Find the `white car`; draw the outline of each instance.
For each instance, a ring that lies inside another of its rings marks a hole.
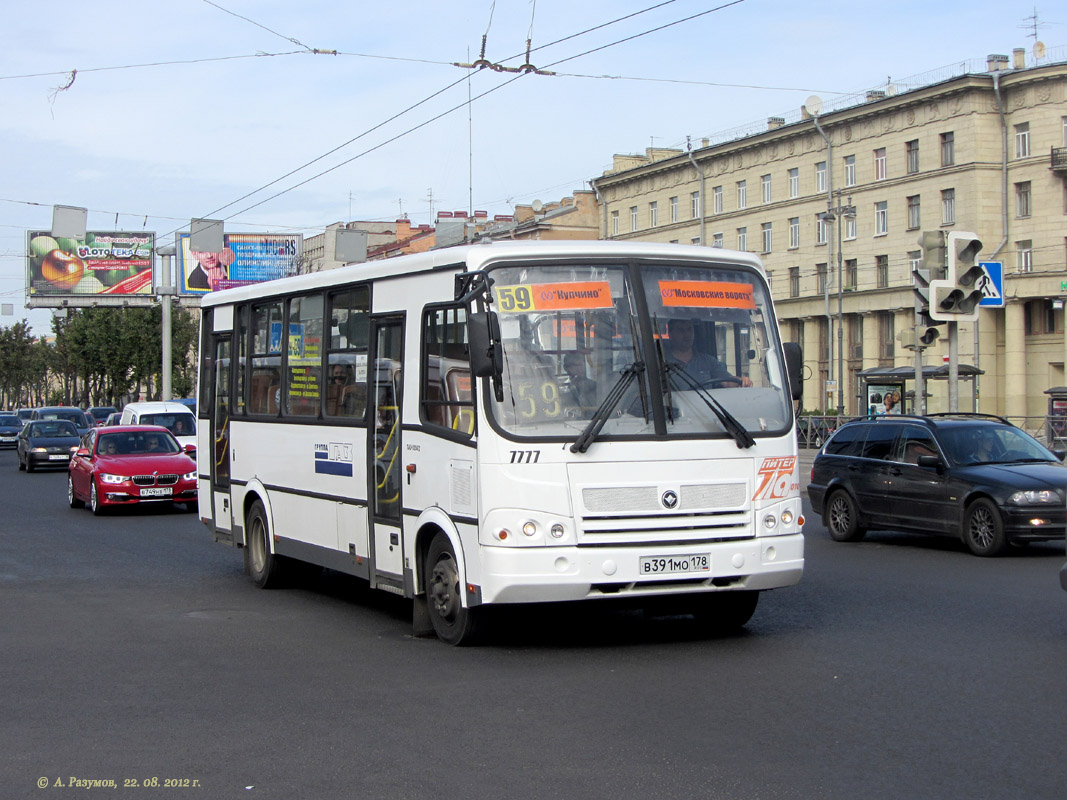
[[[196,419],[185,404],[171,401],[132,402],[123,408],[120,425],[160,425],[170,430],[182,446],[189,445],[196,446]]]

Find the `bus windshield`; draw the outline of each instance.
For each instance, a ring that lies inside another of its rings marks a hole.
[[[594,422],[603,424],[598,436],[646,436],[665,431],[667,436],[723,436],[741,440],[763,432],[783,433],[792,421],[770,299],[762,279],[751,268],[689,263],[674,265],[658,263],[632,266],[624,264],[506,266],[491,272],[503,347],[503,402],[492,401],[489,413],[505,432],[520,437],[577,437]]]

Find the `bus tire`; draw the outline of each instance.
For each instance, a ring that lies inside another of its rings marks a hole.
[[[246,521],[246,545],[244,549],[245,568],[257,587],[263,589],[277,588],[281,582],[281,558],[271,551],[269,527],[264,506],[257,499],[250,508]]]
[[[723,591],[699,596],[694,615],[697,619],[710,634],[717,635],[734,633],[745,625],[753,616],[759,600],[759,591],[747,590],[749,591]]]
[[[438,532],[431,541],[424,564],[424,585],[427,597],[427,608],[432,626],[439,639],[446,643],[458,646],[475,644],[482,631],[484,609],[462,606],[462,585],[460,572],[451,543],[444,533]]]

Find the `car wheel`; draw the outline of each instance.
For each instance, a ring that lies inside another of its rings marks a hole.
[[[845,490],[838,490],[831,495],[826,504],[826,511],[824,515],[824,522],[833,540],[840,542],[851,542],[860,541],[864,536],[867,530],[859,525],[858,512],[855,502]]]
[[[30,473],[34,472],[35,467],[29,455],[27,455],[25,466],[26,472]]]
[[[17,457],[18,463],[18,467],[19,471],[24,471],[26,468],[25,464],[22,459],[20,454]]]
[[[95,480],[91,480],[90,503],[90,507],[94,515],[101,516],[106,513],[106,509],[99,496]]]
[[[1004,552],[1008,545],[1000,513],[993,502],[985,498],[980,498],[972,503],[965,512],[963,531],[963,539],[973,554],[984,557],[997,556]]]
[[[427,606],[431,623],[438,638],[449,644],[460,646],[474,644],[482,635],[485,609],[481,607],[464,607],[462,603],[462,586],[460,572],[451,543],[444,533],[438,532],[431,542],[424,565],[424,585],[427,596]]]
[[[256,586],[263,589],[278,588],[283,577],[282,558],[271,552],[269,528],[263,504],[258,500],[253,503],[246,521],[246,533],[247,537],[244,555],[246,569]]]
[[[710,635],[719,635],[733,633],[744,626],[754,614],[759,598],[760,591],[726,591],[698,596],[694,615]]]
[[[68,501],[70,508],[75,509],[84,507],[84,502],[76,497],[74,490],[72,476],[68,474]]]

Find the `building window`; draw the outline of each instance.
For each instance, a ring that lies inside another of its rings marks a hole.
[[[772,223],[768,222],[761,225],[762,248],[762,253],[767,254],[772,252],[773,237],[772,230]]]
[[[1031,216],[1032,210],[1032,204],[1031,181],[1015,183],[1016,205],[1017,217],[1027,217]]]
[[[679,221],[678,202],[678,196],[669,197],[669,206],[670,222],[675,223]]]
[[[844,263],[845,267],[845,281],[844,288],[853,289],[857,289],[858,273],[858,259],[846,259]]]
[[[941,191],[942,225],[950,225],[955,224],[955,199],[954,188]]]
[[[816,216],[816,245],[825,245],[827,242],[827,226],[825,218],[821,214]]]
[[[1057,320],[1057,315],[1051,300],[1033,300],[1024,304],[1024,318],[1025,334],[1030,335],[1053,334],[1062,332]]]
[[[789,248],[794,249],[800,247],[800,222],[799,217],[789,218]]]
[[[700,191],[692,192],[690,196],[691,206],[691,216],[694,220],[700,218],[701,214],[701,202]]]
[[[817,294],[824,294],[826,291],[828,286],[827,281],[827,263],[816,263],[817,289]]]
[[[847,240],[853,240],[857,238],[857,217],[853,214],[845,217],[845,225],[844,238]]]
[[[895,315],[891,312],[879,312],[878,316],[879,324],[880,356],[884,359],[889,359],[894,357],[895,330]]]
[[[1017,268],[1018,272],[1024,272],[1028,273],[1033,271],[1033,257],[1032,240],[1022,240],[1016,242],[1017,264]]]
[[[712,247],[724,248],[724,236],[723,232],[713,233]]]
[[[615,210],[611,212],[612,235],[615,236],[619,235],[620,231],[620,222],[619,211]]]
[[[913,230],[921,227],[920,199],[919,195],[907,197],[908,221],[908,229]]]
[[[888,205],[886,201],[875,203],[875,236],[884,235],[888,233]]]
[[[940,135],[940,144],[941,166],[945,167],[954,165],[954,132],[945,132]]]
[[[826,192],[827,187],[826,161],[816,163],[815,168],[815,172],[816,192]]]
[[[907,174],[914,174],[919,172],[919,140],[906,141],[906,154]]]
[[[1023,123],[1014,126],[1015,136],[1016,158],[1022,158],[1030,156],[1030,132],[1028,123]]]
[[[886,148],[879,148],[874,151],[875,180],[885,180],[887,176],[886,165]]]
[[[649,204],[649,227],[658,227],[658,205],[657,201],[651,201]]]
[[[742,227],[737,229],[737,249],[743,252],[747,250],[747,227]]]
[[[789,267],[789,297],[798,297],[800,293],[800,270],[799,266]]]
[[[795,198],[799,196],[799,168],[793,168],[788,171],[788,182],[789,198]]]
[[[721,185],[713,187],[713,213],[718,214],[723,212],[723,188]]]
[[[747,182],[743,180],[737,182],[736,186],[737,190],[737,209],[745,209],[747,206]]]
[[[856,168],[855,155],[849,155],[844,158],[845,186],[854,186],[856,183]]]
[[[923,254],[921,250],[909,251],[907,255],[909,267],[909,270],[913,270],[920,269],[922,265],[922,258]]]
[[[630,208],[631,231],[638,231],[638,206],[634,206]]]
[[[889,284],[888,255],[878,255],[875,258],[876,264],[877,288],[888,288]]]
[[[701,245],[701,241],[700,237],[695,237],[691,239],[691,244],[695,246],[697,246]]]
[[[772,188],[771,177],[770,173],[765,175],[761,176],[761,190],[762,202],[765,204],[772,202]]]

